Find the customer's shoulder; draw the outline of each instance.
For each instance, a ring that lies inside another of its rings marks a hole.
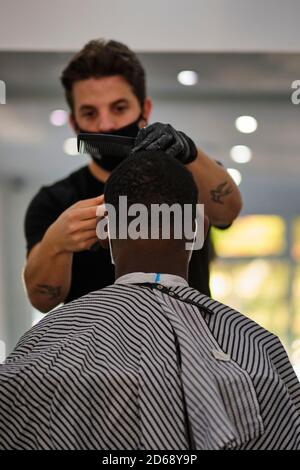
[[[49,323],[70,325],[73,321],[82,323],[87,322],[101,321],[101,319],[110,315],[119,315],[120,311],[129,313],[134,316],[156,310],[155,307],[157,307],[154,296],[148,290],[132,284],[113,284],[104,288],[93,291],[83,296],[65,304],[47,314]]]
[[[143,298],[148,299],[151,294],[147,289],[143,288],[136,284],[113,284],[91,292],[61,307],[61,313],[71,309],[84,309],[88,306],[92,308],[95,307],[98,311],[102,306],[106,308],[109,307],[119,309],[120,304],[124,304],[139,300]],[[117,304],[116,301],[120,301]]]
[[[240,334],[251,335],[255,335],[256,333],[262,337],[273,337],[275,341],[277,338],[275,335],[258,323],[245,312],[241,312],[234,308],[209,297],[194,289],[189,287],[177,287],[172,289],[181,300],[192,304],[198,307],[209,324],[220,331],[229,333],[229,330],[237,332]]]

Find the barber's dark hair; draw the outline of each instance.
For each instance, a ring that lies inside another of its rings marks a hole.
[[[88,42],[71,60],[67,66],[63,71],[61,77],[61,81],[65,91],[66,99],[72,112],[74,111],[73,94],[73,86],[75,82],[90,78],[98,78],[119,75],[125,79],[131,87],[142,108],[143,106],[146,94],[145,71],[135,53],[122,43],[112,40],[107,41],[101,39]]]
[[[172,205],[177,202],[183,210],[185,204],[191,204],[193,209],[193,217],[196,217],[196,206],[198,199],[198,189],[191,173],[187,170],[185,166],[173,157],[167,155],[161,151],[141,151],[126,159],[114,170],[106,183],[104,191],[104,202],[113,205],[118,216],[118,212],[119,196],[127,196],[127,202],[128,206],[137,203],[145,205],[149,210],[152,204],[164,204]]]

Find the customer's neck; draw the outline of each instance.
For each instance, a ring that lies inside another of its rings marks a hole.
[[[188,265],[186,253],[184,253],[184,257],[177,254],[171,257],[166,254],[152,252],[151,256],[140,255],[136,252],[135,256],[131,256],[127,253],[123,256],[118,256],[116,260],[115,272],[116,278],[120,277],[127,274],[135,272],[171,274],[172,275],[179,276],[187,280],[188,278]]]

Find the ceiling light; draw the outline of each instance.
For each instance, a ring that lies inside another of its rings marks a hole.
[[[66,111],[58,109],[59,110],[54,110],[50,115],[50,121],[52,125],[57,126],[61,126],[65,125],[68,119],[68,115]]]
[[[189,86],[195,85],[198,81],[198,74],[194,71],[185,70],[178,73],[177,78],[178,80],[182,85]]]
[[[78,155],[77,144],[77,139],[76,137],[74,138],[69,138],[64,141],[63,148],[64,152],[69,155]]]
[[[236,119],[235,123],[236,129],[242,133],[253,133],[257,128],[257,122],[255,118],[251,116],[241,116]]]
[[[242,164],[247,163],[252,159],[252,153],[251,149],[247,146],[243,145],[237,145],[231,148],[230,155],[233,161],[237,162]]]

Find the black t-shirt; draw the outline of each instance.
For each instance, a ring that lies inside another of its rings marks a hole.
[[[30,203],[25,216],[25,234],[27,242],[27,253],[32,249],[34,245],[41,241],[48,228],[65,210],[78,201],[95,197],[103,194],[104,184],[94,177],[87,166],[76,171],[64,179],[59,181],[52,185],[42,187]],[[114,266],[112,265],[109,251],[100,247],[96,250],[87,250],[73,254],[71,287],[65,302],[69,302],[90,292],[114,283]],[[202,249],[193,251],[189,268],[189,285],[206,295],[210,295],[209,286],[209,238],[208,236]]]

